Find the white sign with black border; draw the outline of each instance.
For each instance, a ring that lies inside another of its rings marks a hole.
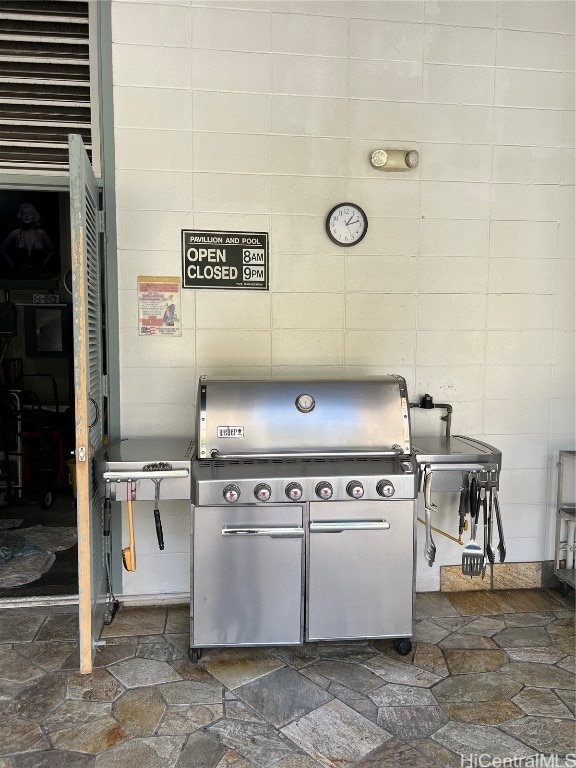
[[[268,262],[268,233],[195,230],[182,230],[182,287],[187,288],[268,290],[269,275]]]

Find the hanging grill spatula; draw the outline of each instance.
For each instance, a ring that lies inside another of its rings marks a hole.
[[[462,552],[462,573],[471,577],[481,575],[484,563],[484,553],[482,548],[475,540],[478,517],[478,508],[477,481],[474,476],[470,482],[470,507],[471,523],[471,536],[470,540]]]

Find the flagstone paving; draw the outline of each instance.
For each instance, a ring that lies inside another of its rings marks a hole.
[[[503,590],[496,592],[418,593],[412,653],[400,657],[389,640],[305,644],[301,647],[207,649],[197,665],[188,661],[188,606],[123,608],[102,634],[106,644],[97,651],[92,675],[79,674],[76,608],[0,610],[0,768],[402,768],[460,768],[464,765],[534,764],[534,755],[555,756],[540,764],[569,765],[576,751],[574,593],[564,596],[555,590]]]

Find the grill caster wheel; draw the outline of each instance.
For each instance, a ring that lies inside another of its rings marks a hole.
[[[43,494],[40,501],[42,508],[47,509],[51,507],[53,503],[54,499],[53,493],[50,489],[46,489]]]
[[[196,663],[201,659],[202,655],[202,649],[190,648],[188,653],[189,659],[192,663]]]
[[[406,638],[402,638],[400,639],[394,639],[393,644],[394,650],[399,654],[403,656],[408,655],[412,650],[412,644],[410,640]]]

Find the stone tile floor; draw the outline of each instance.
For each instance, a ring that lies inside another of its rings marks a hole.
[[[504,765],[576,766],[574,592],[563,598],[556,590],[417,594],[413,653],[402,658],[393,650],[391,641],[308,644],[303,647],[206,650],[198,665],[187,659],[189,639],[187,606],[124,608],[103,632],[107,645],[97,651],[93,675],[78,674],[77,619],[74,608],[0,610],[0,768],[134,768],[346,768],[419,768]],[[554,762],[535,762],[535,755],[555,755]]]

